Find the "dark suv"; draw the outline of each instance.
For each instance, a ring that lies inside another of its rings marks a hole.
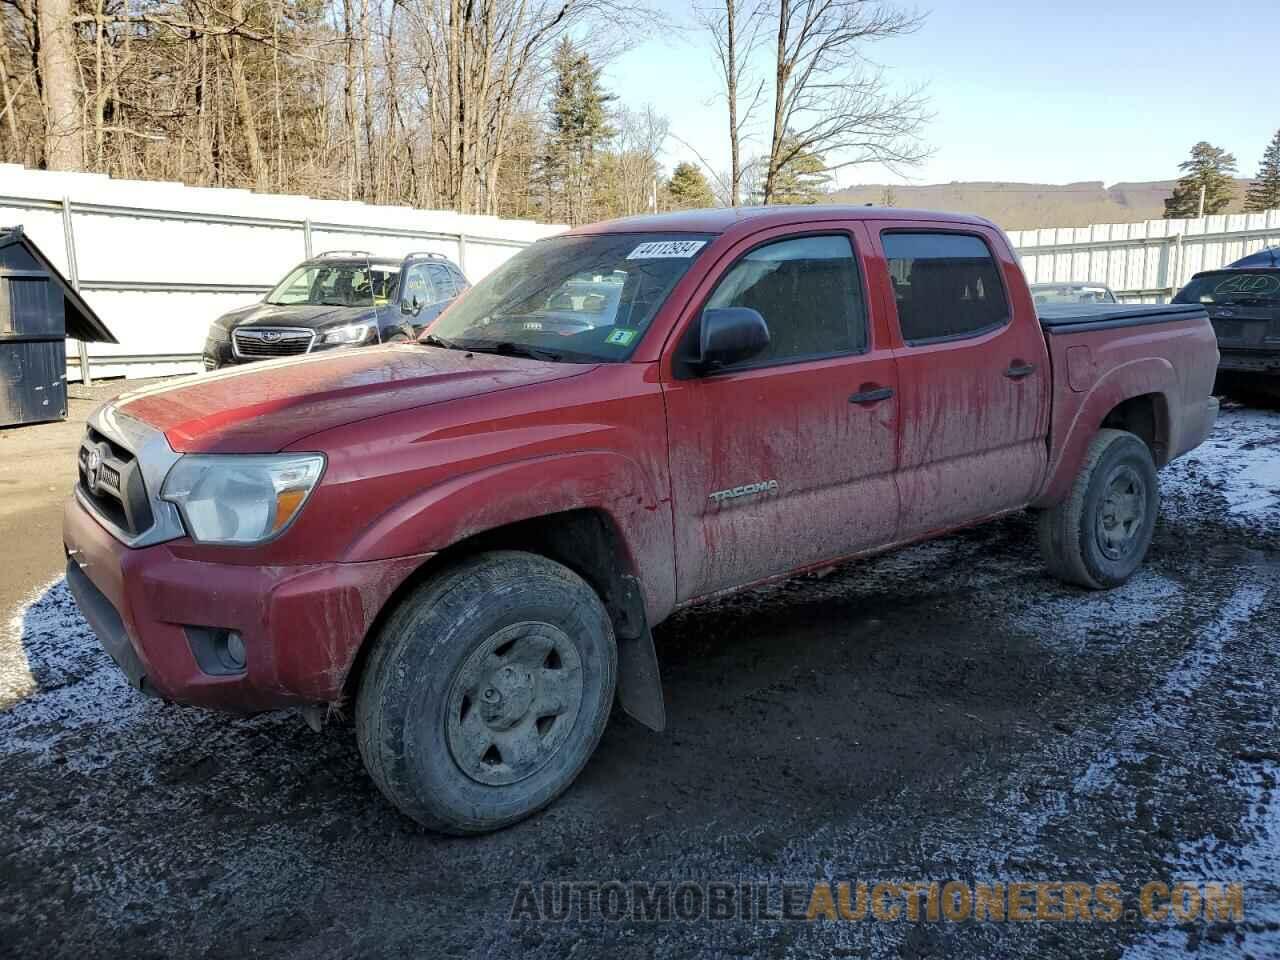
[[[230,311],[212,322],[203,352],[203,363],[207,370],[264,359],[293,356],[340,347],[369,345],[413,338],[469,285],[459,268],[439,253],[413,253],[401,259],[372,256],[364,251],[334,251],[309,259],[290,272],[260,303]]]
[[[1202,304],[1208,311],[1216,334],[1220,352],[1218,387],[1219,391],[1246,401],[1274,401],[1280,397],[1280,248],[1271,248],[1251,255],[1220,269],[1196,273],[1172,302]]]

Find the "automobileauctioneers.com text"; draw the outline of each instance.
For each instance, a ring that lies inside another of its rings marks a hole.
[[[787,921],[800,922],[1109,922],[1142,920],[1151,922],[1242,921],[1245,915],[1245,889],[1241,883],[1199,883],[1172,880],[1152,880],[1130,890],[1114,882],[1048,881],[1009,882],[923,881],[818,881],[773,883],[572,881],[522,882],[517,888],[510,915],[512,921],[564,922],[597,919],[615,922]]]

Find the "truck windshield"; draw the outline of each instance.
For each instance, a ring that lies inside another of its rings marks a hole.
[[[1280,306],[1280,270],[1252,272],[1234,271],[1223,273],[1211,273],[1196,276],[1178,293],[1173,302],[1179,303],[1230,304]]]
[[[669,293],[712,239],[708,234],[612,234],[558,237],[540,241],[523,250],[477,284],[431,325],[423,341],[473,350],[500,352],[571,362],[616,362],[626,360]]]
[[[393,294],[398,276],[396,267],[372,265],[365,261],[316,264],[305,264],[292,271],[268,296],[266,302],[273,305],[371,306],[386,304]]]

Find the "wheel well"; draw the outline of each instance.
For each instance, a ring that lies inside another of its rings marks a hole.
[[[1101,427],[1125,430],[1134,434],[1146,443],[1158,468],[1168,461],[1168,418],[1166,401],[1163,395],[1154,393],[1129,398],[1112,409],[1102,421]]]
[[[520,550],[541,555],[564,565],[582,577],[601,597],[619,638],[638,637],[646,626],[640,583],[631,567],[622,538],[611,519],[601,511],[588,509],[561,512],[513,523],[476,534],[452,545],[438,553],[412,573],[385,603],[366,635],[344,685],[345,698],[354,698],[371,644],[368,640],[376,634],[384,620],[412,590],[436,572],[475,554],[496,550]]]

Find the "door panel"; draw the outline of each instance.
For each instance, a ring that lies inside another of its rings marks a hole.
[[[770,328],[772,345],[755,366],[665,382],[675,530],[678,599],[684,601],[833,559],[892,540],[898,523],[898,497],[894,477],[898,420],[897,374],[891,349],[869,339],[860,254],[852,255],[850,232],[842,225],[824,234],[841,236],[849,269],[837,278],[825,240],[794,237],[795,228],[780,228],[741,244],[727,255],[690,300],[693,308],[667,346],[670,352],[705,304],[759,309]],[[838,318],[846,302],[855,301],[856,329],[850,337]],[[830,342],[838,355],[799,359]],[[779,251],[792,260],[778,267]]]
[[[898,403],[896,396],[864,407],[850,402],[850,396],[867,386],[897,389],[893,356],[885,353],[765,368],[667,384],[666,388],[676,539],[678,597],[682,601],[891,542],[897,525],[898,497],[893,475]],[[750,484],[766,484],[762,492],[714,497]]]
[[[1004,247],[989,235],[980,237],[992,261],[982,266],[964,245],[954,244],[960,255],[947,259],[944,250],[927,251],[927,245],[886,242],[893,232],[880,236],[889,281],[885,286],[904,341],[895,351],[901,387],[901,432],[898,481],[902,504],[901,537],[911,537],[1024,505],[1037,489],[1045,468],[1049,374],[1045,345],[1038,324],[1009,320],[1008,274],[1018,266],[1000,255]],[[1003,297],[1003,311],[974,301]],[[920,254],[913,283],[908,256],[913,251]],[[926,224],[908,231],[912,236],[930,232]],[[1004,317],[993,330],[989,319],[998,312]],[[973,240],[973,234],[942,233]]]

